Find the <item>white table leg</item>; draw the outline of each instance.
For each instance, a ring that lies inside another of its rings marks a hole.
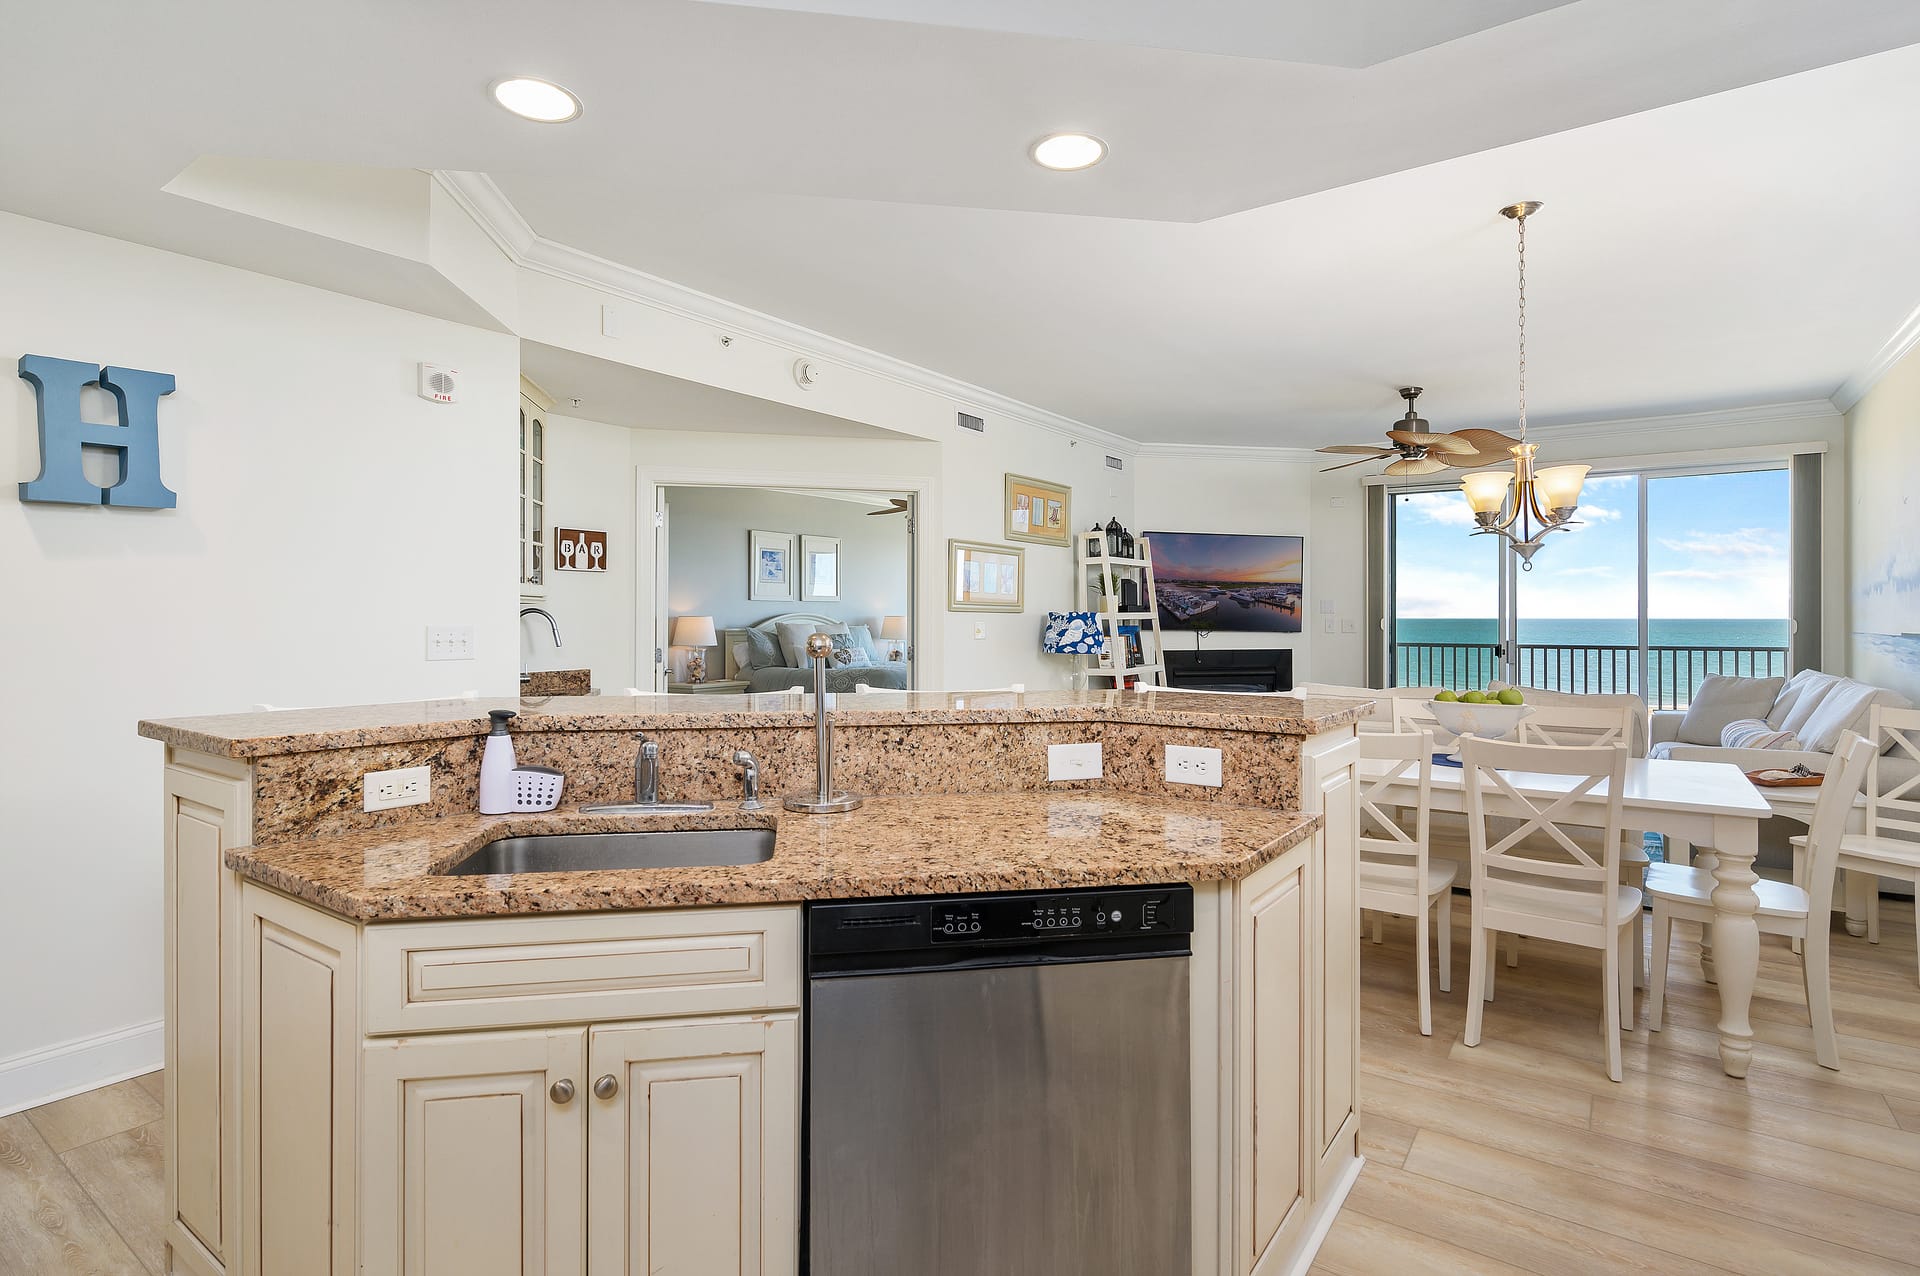
[[[1703,980],[1710,985],[1717,984],[1713,950],[1713,926],[1702,925],[1700,940],[1700,958]],[[1693,865],[1713,874],[1718,862],[1717,856],[1708,848],[1694,848]]]
[[[1850,936],[1859,937],[1868,933],[1868,913],[1870,905],[1870,892],[1877,889],[1878,880],[1875,875],[1847,869],[1843,874],[1845,885],[1845,929]]]
[[[1753,1036],[1749,1014],[1759,963],[1758,899],[1755,893],[1758,820],[1716,816],[1714,823],[1715,885],[1711,898],[1716,910],[1711,928],[1721,1003],[1719,1051],[1725,1073],[1743,1079],[1750,1068]]]

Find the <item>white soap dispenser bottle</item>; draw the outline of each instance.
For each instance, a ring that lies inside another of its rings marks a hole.
[[[513,774],[516,764],[514,745],[507,728],[508,721],[517,715],[514,711],[502,709],[490,710],[491,727],[486,738],[479,778],[479,811],[483,814],[504,814],[515,810],[515,788]]]

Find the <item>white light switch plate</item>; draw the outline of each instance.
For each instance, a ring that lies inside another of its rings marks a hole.
[[[1103,772],[1102,745],[1098,742],[1073,744],[1052,744],[1048,746],[1048,780],[1052,781],[1102,778]]]
[[[1346,619],[1341,622],[1342,633],[1347,634],[1356,634],[1358,631],[1358,626],[1356,621],[1350,619]]]
[[[1328,634],[1332,634],[1336,632],[1336,620],[1332,617],[1327,617],[1322,620],[1323,632]]]
[[[986,626],[985,622],[976,621],[973,625],[973,638],[976,640],[984,640],[986,637]]]
[[[1219,748],[1167,745],[1165,749],[1165,778],[1168,783],[1187,784],[1218,788],[1222,786],[1222,756]]]
[[[427,646],[426,659],[430,661],[475,660],[475,628],[470,625],[428,626],[427,631]]]
[[[363,811],[376,811],[428,803],[431,799],[431,768],[429,764],[415,767],[363,773]]]

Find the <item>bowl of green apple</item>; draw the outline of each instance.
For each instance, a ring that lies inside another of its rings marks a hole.
[[[1493,740],[1509,739],[1516,731],[1520,722],[1535,711],[1524,702],[1524,693],[1515,688],[1507,688],[1497,692],[1473,690],[1462,693],[1444,690],[1426,703],[1436,722],[1445,730],[1463,738],[1469,736]],[[1458,761],[1458,744],[1449,756]]]

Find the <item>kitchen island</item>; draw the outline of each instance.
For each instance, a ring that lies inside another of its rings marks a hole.
[[[869,794],[860,810],[832,816],[740,810],[733,750],[752,750],[773,793],[802,790],[813,759],[809,713],[789,696],[584,698],[514,703],[520,760],[565,770],[568,801],[554,813],[484,817],[473,813],[484,700],[143,722],[167,746],[168,1236],[173,1270],[189,1272],[796,1272],[799,1262],[806,902],[1190,885],[1191,1270],[1207,1274],[1302,1271],[1358,1169],[1354,727],[1365,702],[1101,692],[847,697],[837,711],[841,785]],[[468,855],[499,838],[699,827],[771,831],[772,855],[757,863],[555,873],[449,874]],[[705,814],[581,814],[579,806],[627,798],[639,733],[660,744],[662,795],[713,801]],[[363,811],[363,773],[421,764],[433,770],[428,803]],[[1220,787],[1168,783],[1163,752],[1169,743],[1221,750]],[[1100,778],[1048,782],[1048,744],[1101,744]]]

